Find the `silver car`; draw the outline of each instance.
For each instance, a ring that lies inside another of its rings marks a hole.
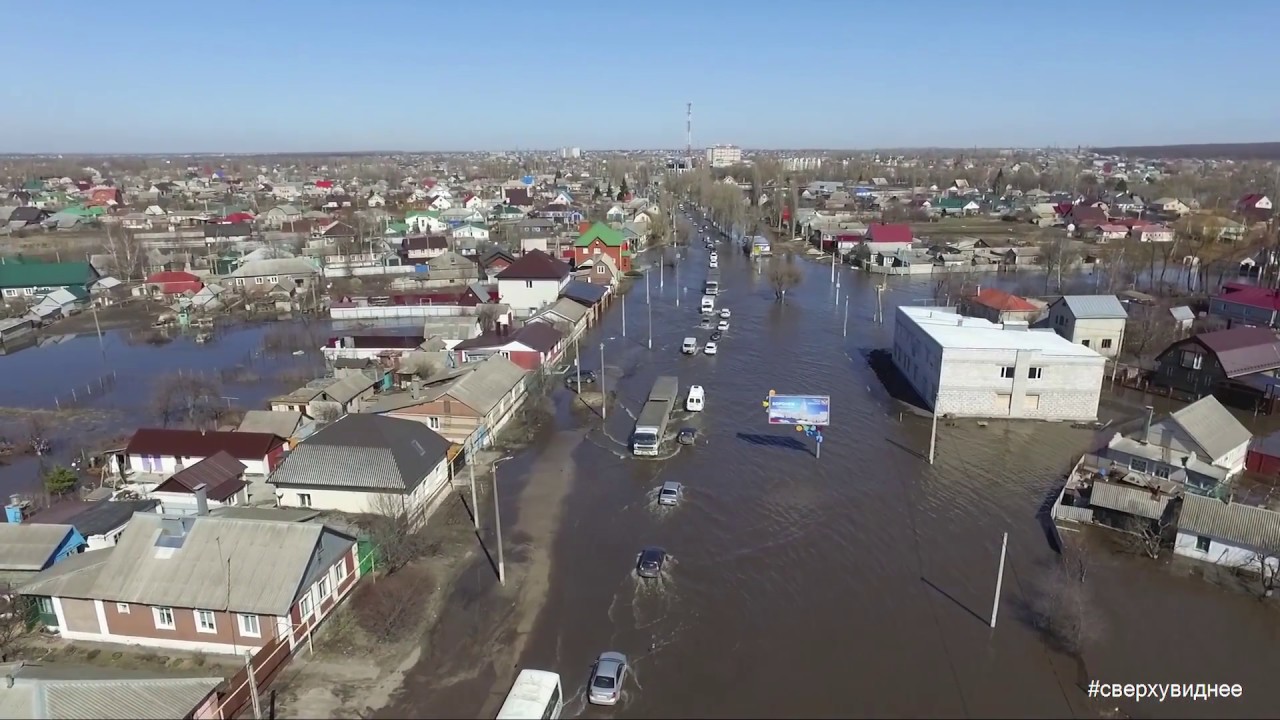
[[[683,494],[683,487],[679,482],[673,481],[666,481],[661,488],[658,497],[658,501],[660,505],[673,506],[678,504]]]
[[[629,666],[625,655],[615,652],[604,652],[599,657],[593,667],[589,684],[588,701],[593,704],[600,705],[615,705],[620,699],[621,691]]]

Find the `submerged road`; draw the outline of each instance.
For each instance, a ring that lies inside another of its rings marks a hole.
[[[1089,676],[1111,682],[1240,682],[1245,697],[1227,702],[1143,704],[1143,716],[1256,715],[1270,708],[1264,688],[1279,657],[1272,614],[1255,600],[1170,574],[1148,561],[1100,553],[1090,557],[1085,664],[1052,650],[1034,626],[1053,555],[1036,514],[1075,458],[1093,439],[1088,431],[1040,423],[961,423],[940,428],[935,466],[923,461],[930,425],[900,412],[866,364],[865,351],[890,345],[894,306],[927,297],[927,281],[893,280],[885,297],[885,325],[874,324],[875,281],[842,268],[839,305],[828,267],[797,259],[805,280],[780,304],[756,267],[728,242],[720,242],[720,306],[732,310],[731,326],[714,357],[680,355],[681,339],[696,334],[707,254],[698,242],[681,265],[678,282],[651,274],[647,309],[643,285],[628,294],[625,338],[618,304],[583,345],[583,365],[592,369],[602,339],[609,386],[620,394],[605,428],[578,413],[559,412],[548,452],[572,451],[571,477],[523,472],[503,499],[503,517],[516,527],[545,529],[528,514],[545,512],[547,491],[524,498],[541,481],[561,503],[554,533],[518,536],[522,549],[508,565],[528,559],[540,598],[510,587],[499,592],[486,566],[476,568],[442,618],[431,649],[386,717],[493,717],[519,666],[555,670],[563,676],[569,717],[765,717],[769,716],[1096,717],[1100,709],[1080,689]],[[622,444],[654,378],[667,373],[707,389],[706,411],[674,423],[699,427],[699,443],[663,460],[632,459]],[[802,433],[767,425],[761,402],[769,391],[831,395],[833,421],[818,459]],[[583,701],[590,663],[605,649],[629,654],[635,668],[617,708],[594,708]],[[636,552],[646,545],[663,545],[675,559],[661,580],[641,583],[632,573]],[[1009,556],[998,627],[988,628],[1000,541],[1009,532]],[[685,483],[687,496],[678,508],[658,508],[655,490],[666,479]],[[845,293],[849,298],[848,337],[842,335]],[[518,459],[507,474],[538,466]],[[653,348],[647,347],[651,309]]]

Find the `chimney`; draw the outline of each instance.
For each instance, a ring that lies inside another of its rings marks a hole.
[[[1141,440],[1144,444],[1148,443],[1153,419],[1154,410],[1153,406],[1149,405],[1145,407],[1147,412],[1144,425],[1144,431]]]
[[[420,380],[415,377],[411,382],[410,385],[411,398],[415,400],[419,399],[421,385]]]
[[[196,505],[196,514],[199,516],[205,516],[209,513],[207,494],[207,484],[201,483],[193,489],[195,495]]]

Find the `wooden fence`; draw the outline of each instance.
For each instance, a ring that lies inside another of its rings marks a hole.
[[[115,388],[117,378],[115,370],[87,383],[73,387],[68,391],[54,397],[56,410],[65,410],[80,407],[94,399],[107,393]]]

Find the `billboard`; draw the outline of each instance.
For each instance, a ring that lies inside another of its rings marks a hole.
[[[830,424],[830,396],[800,395],[784,395],[770,394],[768,401],[768,420],[769,424],[785,425],[826,426]]]

